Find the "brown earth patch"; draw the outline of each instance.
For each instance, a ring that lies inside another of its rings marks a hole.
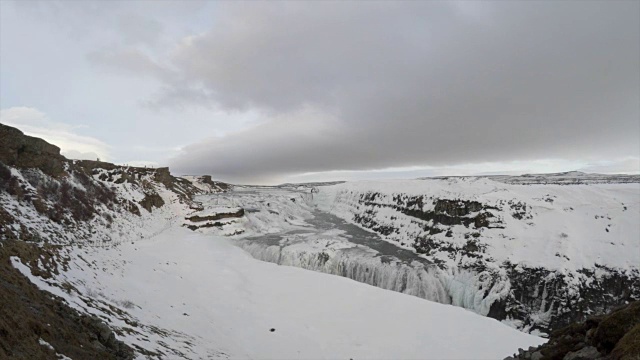
[[[15,256],[21,257],[25,263],[34,265],[37,259],[49,265],[42,275],[46,275],[46,271],[53,271],[59,266],[64,266],[64,261],[57,253],[55,247],[42,248],[35,244],[11,240],[0,242],[0,305],[0,358],[23,359],[57,359],[56,353],[63,354],[75,360],[90,359],[133,359],[133,350],[122,342],[117,340],[107,326],[97,318],[81,314],[67,305],[64,300],[38,288],[27,278],[14,268],[10,261],[10,257]],[[38,343],[41,338],[55,348],[55,351]]]

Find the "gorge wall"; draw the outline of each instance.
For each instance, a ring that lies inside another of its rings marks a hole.
[[[478,284],[474,302],[481,301],[490,305],[482,307],[465,306],[494,318],[507,321],[526,331],[548,333],[594,314],[602,314],[620,305],[640,299],[640,251],[637,240],[640,236],[637,225],[640,195],[638,185],[640,177],[630,178],[626,175],[621,183],[612,177],[598,183],[556,184],[552,183],[517,185],[480,178],[433,179],[403,182],[367,182],[321,187],[316,200],[320,208],[380,235],[388,241],[415,252],[434,264],[444,273],[466,272],[472,275],[468,285]]]

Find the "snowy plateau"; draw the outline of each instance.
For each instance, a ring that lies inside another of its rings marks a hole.
[[[167,169],[134,168],[93,161],[72,161],[59,156],[59,148],[4,128],[16,144],[6,142],[0,154],[0,248],[12,268],[77,314],[90,316],[106,324],[89,343],[106,358],[199,359],[235,358],[268,359],[503,359],[520,349],[543,344],[551,331],[640,298],[640,177],[571,173],[510,177],[454,177],[398,181],[287,185],[272,187],[231,185],[213,181],[210,176],[173,177]],[[42,358],[90,359],[58,338],[59,331],[44,325],[31,337]],[[0,292],[12,288],[7,279],[0,278]]]

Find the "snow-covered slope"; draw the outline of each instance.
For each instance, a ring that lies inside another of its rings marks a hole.
[[[189,196],[185,195],[196,190],[179,181],[167,186],[158,179],[164,170],[123,167],[104,168],[96,167],[87,170],[79,163],[69,162],[64,164],[65,174],[58,177],[49,176],[38,169],[7,167],[0,162],[0,172],[6,173],[6,180],[0,184],[1,237],[60,244],[84,243],[95,245],[110,245],[154,235],[176,223],[180,223],[181,217],[176,213],[188,210]]]
[[[157,353],[159,358],[257,358],[280,359],[319,358],[486,359],[496,359],[506,357],[519,347],[525,348],[542,343],[542,339],[516,331],[492,319],[482,317],[461,308],[439,304],[357,283],[348,279],[257,261],[225,238],[209,236],[173,227],[153,238],[148,238],[109,249],[75,248],[70,250],[68,270],[49,281],[34,277],[19,260],[14,260],[16,266],[40,286],[65,298],[74,306],[96,313],[101,311],[86,304],[89,294],[109,305],[129,304],[122,314],[102,314],[126,343]],[[67,294],[56,287],[50,287],[46,282],[69,283],[77,289]]]

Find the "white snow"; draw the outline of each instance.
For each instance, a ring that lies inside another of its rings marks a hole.
[[[496,321],[453,306],[443,305],[358,283],[349,279],[258,261],[225,238],[205,235],[174,227],[154,237],[120,245],[111,249],[72,249],[76,260],[78,255],[97,266],[88,267],[84,262],[74,260],[57,281],[65,280],[82,289],[99,289],[100,296],[106,299],[127,300],[135,305],[126,311],[140,323],[168,330],[173,336],[147,335],[147,339],[164,342],[191,358],[211,357],[292,359],[305,358],[355,358],[452,359],[504,358],[519,348],[542,344],[544,339],[522,333]],[[12,259],[14,266],[40,286],[50,291],[55,289],[42,280],[31,275],[29,269],[16,259]],[[85,295],[68,294],[56,288],[55,293],[80,306]],[[124,341],[148,348],[153,345],[141,340],[141,335],[125,336]],[[114,327],[128,327],[123,321],[111,319]]]
[[[41,338],[39,340],[39,344],[46,347],[47,348],[52,349],[50,350],[55,350],[50,344]]]
[[[56,349],[46,341],[41,338],[40,337],[38,341],[40,345],[45,347],[51,350],[55,351]],[[60,354],[56,352],[56,354],[55,355],[58,360],[71,360],[70,358],[62,354]]]

